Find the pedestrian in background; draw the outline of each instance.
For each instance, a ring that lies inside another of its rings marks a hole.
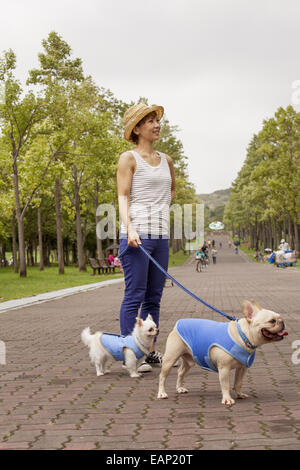
[[[217,254],[217,250],[214,246],[211,251],[212,261],[213,259],[213,264],[216,264]]]

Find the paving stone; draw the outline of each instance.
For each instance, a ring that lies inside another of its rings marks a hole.
[[[65,443],[64,450],[95,450],[97,447],[95,442],[71,442],[66,444]]]
[[[0,450],[26,450],[30,447],[29,446],[28,442],[17,442],[19,443],[11,442],[13,443],[5,442],[0,442]]]
[[[209,303],[229,314],[241,317],[241,304],[244,299],[254,299],[263,306],[282,314],[289,334],[282,342],[260,348],[257,352],[255,362],[245,377],[243,390],[250,395],[247,400],[238,400],[232,408],[222,406],[218,375],[193,367],[185,381],[190,393],[181,396],[176,393],[177,368],[172,369],[166,383],[169,400],[156,400],[160,367],[138,379],[133,379],[121,368],[121,363],[113,362],[110,373],[98,378],[88,356],[88,349],[81,343],[80,334],[83,328],[90,326],[93,332],[100,330],[119,334],[118,314],[123,296],[124,283],[117,283],[104,287],[1,313],[1,340],[6,342],[7,365],[0,365],[0,449],[51,449],[164,450],[219,450],[300,449],[300,366],[292,363],[293,341],[300,339],[300,308],[299,299],[300,269],[276,269],[272,265],[250,262],[244,254],[236,255],[223,240],[223,247],[219,251],[216,265],[210,265],[203,273],[196,273],[193,260],[180,267],[171,267],[170,271],[178,281]],[[226,321],[176,286],[165,288],[161,304],[160,327],[157,348],[163,353],[167,337],[178,319],[187,317]]]

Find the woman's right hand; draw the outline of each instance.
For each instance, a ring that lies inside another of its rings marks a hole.
[[[138,245],[142,243],[141,242],[140,238],[138,234],[135,230],[128,230],[128,245],[134,247],[138,248]]]

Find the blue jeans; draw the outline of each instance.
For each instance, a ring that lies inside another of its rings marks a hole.
[[[162,296],[165,280],[165,276],[149,259],[139,248],[132,247],[128,245],[127,237],[120,240],[119,257],[124,271],[125,285],[125,291],[123,300],[120,311],[120,329],[122,335],[127,335],[132,333],[138,314],[139,308],[141,307],[140,317],[145,320],[149,313],[158,327],[159,323],[160,301]],[[166,270],[168,269],[169,251],[168,239],[161,238],[151,239],[149,234],[148,238],[141,238],[142,245],[161,266]]]

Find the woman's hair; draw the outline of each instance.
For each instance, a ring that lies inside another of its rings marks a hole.
[[[148,114],[142,119],[137,123],[135,127],[139,126],[145,122],[150,116],[152,117],[157,116],[157,113],[154,111]],[[133,132],[135,131],[133,130],[132,130],[131,135],[131,139],[135,144],[139,144],[138,143],[139,136]]]

